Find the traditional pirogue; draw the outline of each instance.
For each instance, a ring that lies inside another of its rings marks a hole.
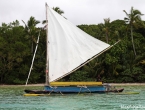
[[[78,28],[62,16],[57,13],[46,4],[46,22],[47,20],[46,27],[46,36],[47,34],[46,43],[46,53],[47,51],[46,60],[46,82],[44,88],[44,90],[25,90],[26,93],[33,94],[40,94],[61,93],[61,94],[68,93],[97,93],[116,92],[121,92],[125,89],[111,89],[111,87],[107,85],[102,84],[102,82],[55,82],[58,80],[72,73],[92,60],[98,56],[112,47],[114,45],[110,45],[99,40],[89,35]],[[33,66],[33,63],[38,45],[39,41],[39,35],[38,38],[35,53],[34,51],[34,56],[32,60],[32,64],[29,72],[27,81],[26,82],[26,86]]]

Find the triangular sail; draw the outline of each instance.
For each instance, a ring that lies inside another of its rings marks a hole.
[[[81,30],[74,25],[62,16],[57,13],[52,9],[47,6],[47,10],[48,26],[48,41],[47,41],[49,49],[48,47],[47,50],[49,54],[49,82],[51,82],[57,80],[63,76],[64,76],[88,60],[97,54],[109,47],[110,45],[107,44],[99,40],[94,38]]]

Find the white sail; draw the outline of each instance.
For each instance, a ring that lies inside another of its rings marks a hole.
[[[91,58],[95,55],[99,53],[110,46],[110,45],[103,42],[99,40],[94,38],[81,30],[74,25],[62,16],[57,13],[52,9],[48,7],[47,8],[48,28],[48,42],[47,40],[48,46],[47,50],[49,54],[49,82],[55,81],[56,80],[67,74],[71,71]]]

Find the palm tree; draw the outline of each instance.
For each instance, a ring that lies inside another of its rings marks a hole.
[[[136,52],[134,43],[133,34],[133,26],[137,27],[137,24],[141,22],[142,21],[141,18],[142,14],[143,15],[140,11],[135,9],[134,9],[132,6],[129,14],[124,10],[123,10],[125,13],[127,17],[124,18],[125,22],[129,24],[131,35],[132,44],[134,53],[135,57],[136,56]]]
[[[104,18],[103,31],[105,32],[106,40],[107,44],[109,42],[109,38],[110,26],[110,18],[106,18],[105,20]]]
[[[64,14],[64,11],[62,10],[58,7],[53,7],[53,10],[57,12],[57,13],[61,15]]]
[[[26,32],[29,37],[29,39],[30,37],[32,42],[31,51],[33,55],[33,43],[35,42],[36,44],[36,40],[34,36],[35,36],[35,34],[37,31],[36,25],[40,23],[41,22],[35,19],[35,18],[31,16],[27,23],[27,25],[22,19],[22,21],[25,25],[25,30]]]

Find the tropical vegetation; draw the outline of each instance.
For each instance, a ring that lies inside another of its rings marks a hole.
[[[104,23],[89,25],[83,24],[77,26],[82,30],[96,38],[112,45],[116,42],[120,40],[120,42],[107,51],[84,66],[75,72],[61,79],[61,81],[96,81],[98,76],[100,76],[103,82],[120,82],[118,83],[127,82],[145,82],[145,24],[144,26],[145,21],[142,20],[141,17],[143,15],[140,11],[135,9],[131,6],[131,10],[128,14],[124,9],[125,15],[124,21],[119,19],[112,21],[108,18],[104,18]],[[46,33],[44,28],[36,27],[41,22],[33,17],[31,17],[26,24],[23,20],[24,26],[20,25],[18,20],[12,22],[8,24],[2,23],[0,27],[0,84],[24,84],[26,81],[31,63],[32,57],[33,57],[34,49],[37,44],[37,38],[40,31],[40,38],[39,45],[34,63],[33,69],[28,83],[43,83],[45,79],[45,59],[46,53],[45,49],[46,45],[45,38],[46,40]],[[60,14],[65,13],[57,7],[52,8]],[[42,22],[46,25],[46,19]]]

